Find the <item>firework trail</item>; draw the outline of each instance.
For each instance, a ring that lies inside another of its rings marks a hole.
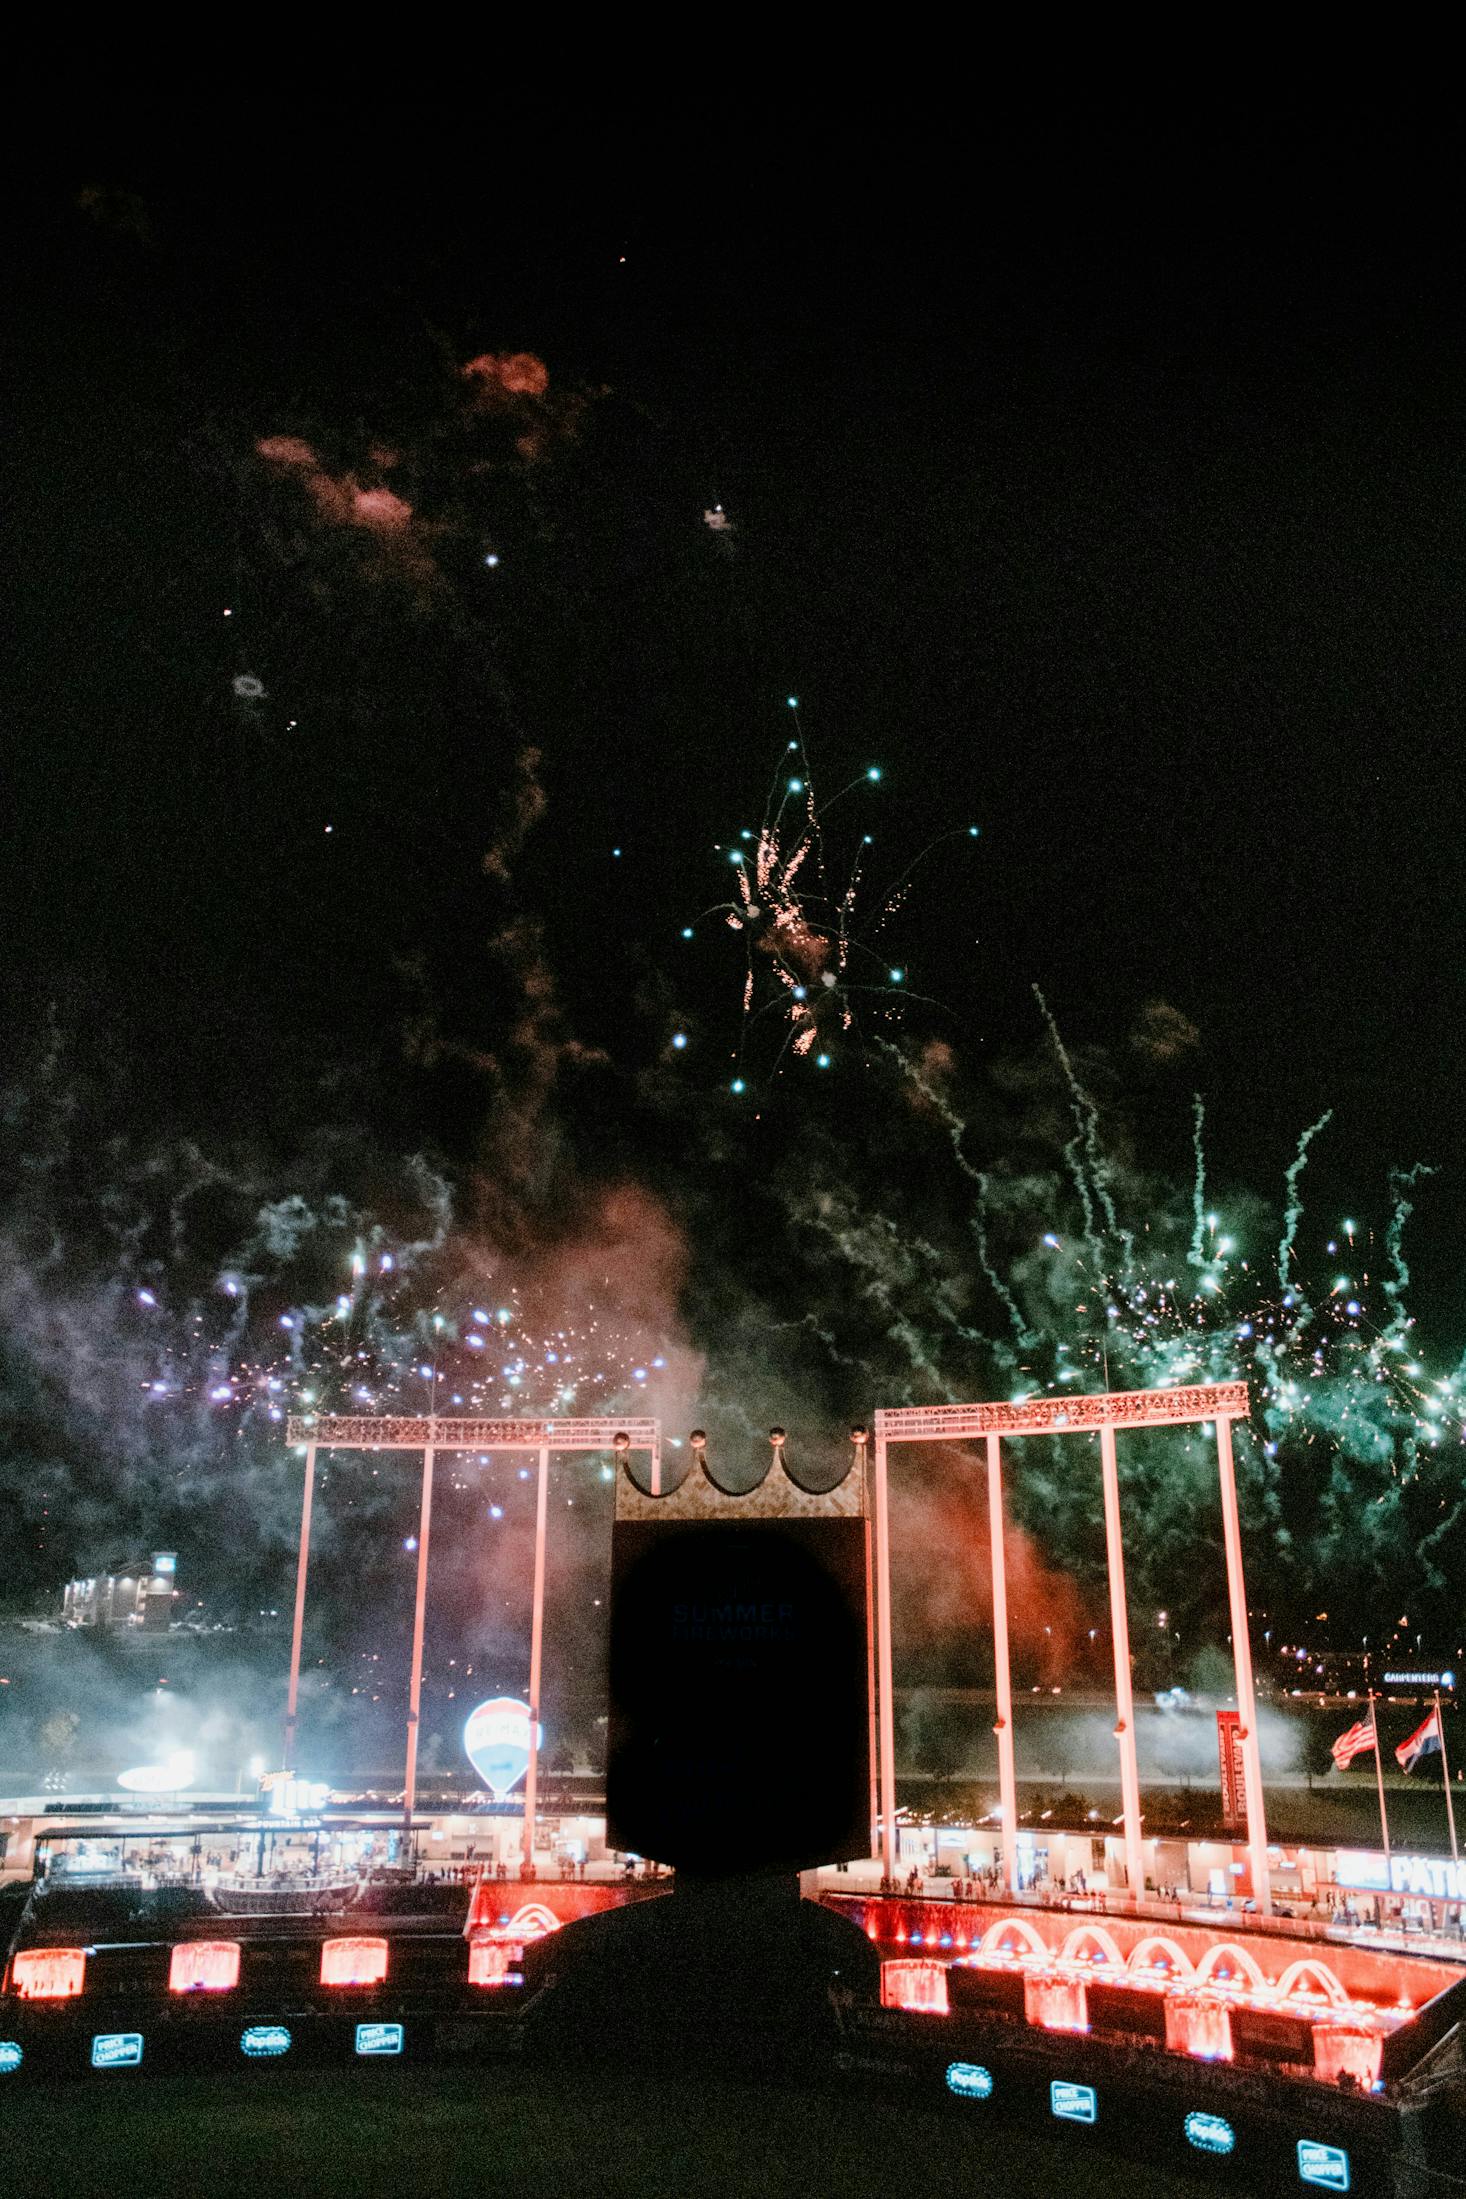
[[[1460,1453],[1466,1434],[1466,1363],[1437,1378],[1411,1353],[1404,1232],[1424,1166],[1392,1173],[1385,1274],[1331,1272],[1327,1287],[1306,1288],[1300,1254],[1305,1221],[1300,1179],[1309,1144],[1328,1118],[1307,1127],[1283,1179],[1281,1234],[1269,1258],[1263,1203],[1236,1196],[1208,1212],[1203,1102],[1193,1101],[1194,1176],[1187,1192],[1119,1165],[1104,1147],[1095,1106],[1056,1045],[1060,1085],[1077,1117],[1076,1137],[1061,1145],[1030,1121],[1014,1127],[1024,1146],[1042,1136],[1055,1161],[1039,1171],[1000,1150],[982,1170],[967,1157],[965,1123],[921,1063],[892,1043],[917,1118],[937,1122],[956,1161],[979,1273],[964,1280],[958,1241],[895,1220],[886,1195],[833,1195],[842,1154],[786,1194],[792,1217],[813,1228],[831,1294],[846,1277],[844,1348],[864,1362],[870,1391],[893,1398],[1024,1398],[1081,1389],[1161,1387],[1244,1377],[1254,1393],[1253,1420],[1237,1431],[1239,1468],[1254,1532],[1265,1526],[1258,1563],[1263,1592],[1315,1602],[1325,1581],[1330,1605],[1358,1614],[1366,1631],[1380,1596],[1435,1605],[1463,1552]],[[1131,1472],[1142,1578],[1161,1603],[1182,1601],[1184,1575],[1208,1540],[1211,1444],[1204,1431],[1156,1440]],[[1042,1470],[1034,1447],[1026,1447],[1030,1530],[1081,1574],[1092,1562],[1071,1452]],[[1000,1317],[983,1330],[964,1309],[980,1276]],[[1355,1250],[1356,1224],[1339,1232]]]
[[[1205,1108],[1201,1094],[1193,1094],[1193,1144],[1195,1163],[1193,1190],[1193,1230],[1187,1258],[1194,1268],[1201,1269],[1208,1265],[1203,1246],[1203,1239],[1206,1226],[1205,1199],[1206,1166],[1204,1141]]]
[[[1110,1187],[1111,1166],[1101,1141],[1097,1106],[1077,1078],[1059,1030],[1039,986],[1032,987],[1068,1086],[1078,1137],[1077,1144],[1065,1150],[1077,1156],[1071,1163],[1087,1217],[1087,1233],[1098,1256],[1099,1246],[1093,1243],[1093,1215],[1088,1192],[1077,1162],[1078,1144],[1082,1144],[1089,1181],[1100,1203],[1109,1232],[1121,1241],[1127,1266],[1133,1256],[1133,1237],[1121,1228]]]
[[[1429,1164],[1418,1163],[1408,1171],[1391,1170],[1390,1183],[1395,1195],[1393,1209],[1386,1233],[1386,1247],[1392,1271],[1381,1287],[1391,1309],[1391,1319],[1381,1340],[1387,1349],[1401,1342],[1412,1325],[1404,1303],[1410,1280],[1410,1271],[1404,1255],[1403,1236],[1405,1226],[1414,1210],[1413,1202],[1407,1195],[1417,1182],[1436,1173]]]
[[[1329,1109],[1313,1124],[1301,1133],[1295,1157],[1286,1172],[1287,1200],[1282,1237],[1279,1244],[1277,1268],[1279,1283],[1285,1292],[1289,1286],[1289,1266],[1299,1223],[1302,1218],[1303,1208],[1298,1186],[1306,1164],[1308,1148],[1312,1141],[1332,1120],[1333,1110]]]
[[[968,1221],[977,1250],[981,1272],[1011,1320],[1019,1350],[1032,1349],[1040,1340],[1028,1326],[1012,1290],[993,1264],[989,1247],[988,1218],[989,1183],[987,1174],[969,1163],[962,1148],[966,1127],[946,1098],[916,1064],[889,1041],[881,1041],[886,1053],[900,1063],[912,1084],[947,1130],[954,1159],[961,1173],[975,1187],[976,1199]],[[1008,1351],[1004,1363],[1015,1366],[1017,1360]]]

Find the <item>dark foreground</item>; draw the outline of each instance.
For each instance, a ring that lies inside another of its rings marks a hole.
[[[1064,2194],[1066,2199],[1188,2199],[1207,2185],[1107,2156],[1079,2142],[1091,2133],[1031,2136],[996,2127],[970,2129],[936,2107],[845,2092],[599,2069],[576,2073],[500,2065],[475,2073],[398,2070],[327,2072],[261,2084],[256,2072],[212,2081],[168,2077],[111,2093],[92,2083],[31,2089],[23,2101],[0,2102],[0,2148],[6,2192],[27,2199],[119,2186],[160,2199],[186,2194],[384,2195],[464,2191],[615,2199],[676,2194],[678,2199],[888,2199],[905,2190],[927,2199],[1018,2199],[1027,2194]]]

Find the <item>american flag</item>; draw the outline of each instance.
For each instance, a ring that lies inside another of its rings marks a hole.
[[[1377,1742],[1374,1711],[1372,1706],[1366,1719],[1353,1725],[1334,1741],[1331,1752],[1335,1766],[1341,1769],[1348,1768],[1357,1755],[1376,1748]]]

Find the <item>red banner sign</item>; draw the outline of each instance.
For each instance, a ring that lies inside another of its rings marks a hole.
[[[1246,1819],[1240,1711],[1216,1712],[1219,1750],[1222,1820],[1227,1826],[1241,1826]]]

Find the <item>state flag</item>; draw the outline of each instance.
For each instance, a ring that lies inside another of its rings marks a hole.
[[[1434,1707],[1425,1720],[1394,1752],[1403,1772],[1410,1773],[1424,1756],[1443,1752],[1443,1742],[1439,1710]]]

